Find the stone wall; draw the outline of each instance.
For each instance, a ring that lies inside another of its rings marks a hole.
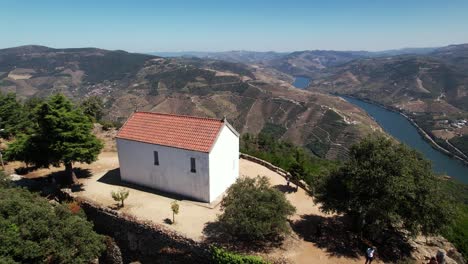
[[[125,262],[138,260],[142,263],[158,263],[171,262],[171,259],[177,258],[177,263],[193,263],[194,259],[199,264],[210,262],[209,244],[198,242],[185,237],[163,226],[147,221],[141,221],[129,215],[104,207],[97,205],[90,201],[75,197],[70,192],[64,191],[63,194],[65,198],[72,199],[78,202],[87,215],[88,220],[94,223],[95,231],[99,233],[112,237],[117,243],[121,249],[126,259]]]

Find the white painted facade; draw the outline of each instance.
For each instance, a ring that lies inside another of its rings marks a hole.
[[[219,132],[216,140],[209,153],[195,151],[117,138],[117,146],[121,179],[124,181],[160,190],[165,192],[177,194],[189,198],[205,202],[211,202],[215,200],[238,178],[239,172],[239,136],[232,127],[225,122],[222,126]],[[158,151],[159,165],[154,165],[154,151]],[[195,162],[196,172],[191,172],[191,158],[195,158]]]
[[[239,139],[238,134],[233,133],[233,128],[229,128],[228,125],[224,124],[212,149],[209,154],[209,170],[210,202],[214,200],[218,197],[223,194],[226,189],[239,177]]]

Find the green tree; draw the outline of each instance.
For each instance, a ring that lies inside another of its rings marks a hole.
[[[102,142],[97,139],[92,133],[93,124],[89,118],[81,112],[81,110],[73,105],[65,96],[58,94],[52,96],[46,101],[38,105],[35,109],[35,118],[36,124],[32,133],[28,135],[20,135],[17,140],[10,145],[5,154],[9,160],[18,160],[33,164],[39,167],[59,166],[60,164],[64,164],[69,182],[73,183],[77,181],[73,169],[73,162],[80,162],[90,163],[96,160],[103,146]]]
[[[102,119],[104,110],[104,103],[101,97],[95,96],[92,96],[88,97],[82,101],[81,100],[80,106],[82,109],[83,113],[87,115],[93,119],[93,121],[99,121]]]
[[[295,208],[290,204],[283,193],[271,187],[268,180],[265,176],[259,177],[253,178],[240,178],[228,189],[227,194],[221,202],[221,208],[223,212],[219,217],[219,222],[224,229],[232,236],[244,241],[254,241],[273,240],[278,238],[289,231],[287,218],[295,212]]]
[[[129,194],[129,191],[125,189],[121,189],[116,192],[112,191],[111,194],[112,198],[117,202],[120,202],[120,206],[123,207],[124,207],[124,201],[128,198]]]
[[[371,238],[382,231],[397,228],[404,228],[412,234],[430,234],[439,232],[452,218],[451,206],[440,190],[439,178],[433,175],[430,162],[425,159],[420,153],[410,149],[406,145],[395,143],[389,139],[380,136],[367,138],[350,148],[350,159],[339,169],[326,178],[316,191],[315,200],[323,205],[321,209],[326,212],[343,213],[352,217],[357,231],[362,231]]]
[[[65,205],[52,205],[45,199],[24,189],[0,187],[0,263],[88,263],[99,256],[104,249],[103,237],[94,232],[92,224],[85,219],[83,212],[73,214]]]
[[[175,215],[179,213],[179,205],[175,199],[171,204],[171,209],[173,213],[173,219],[172,223],[175,223]]]
[[[14,93],[10,93],[6,94],[0,93],[0,136],[8,137],[18,134],[16,133],[24,132],[30,127],[31,123],[26,113],[22,104],[18,102]]]
[[[277,139],[270,135],[261,133],[257,136],[252,135],[247,133],[242,136],[240,143],[240,151],[267,161],[287,171],[289,171],[294,178],[304,180],[309,186],[312,191],[317,183],[317,180],[328,174],[340,164],[336,161],[332,161],[319,158],[315,156],[309,151],[301,147],[296,146],[289,142]]]

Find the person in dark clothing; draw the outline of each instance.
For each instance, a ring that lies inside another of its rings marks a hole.
[[[375,247],[369,247],[366,252],[366,260],[365,264],[371,264],[374,258],[375,252]]]

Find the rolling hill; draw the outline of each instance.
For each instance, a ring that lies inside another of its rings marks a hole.
[[[333,96],[297,89],[291,86],[286,75],[281,79],[276,78],[280,73],[270,68],[216,60],[191,58],[163,58],[155,56],[90,48],[82,49],[54,49],[38,46],[24,46],[15,48],[0,50],[0,92],[15,92],[19,98],[24,99],[35,96],[46,96],[53,93],[61,92],[75,100],[94,95],[102,97],[105,102],[107,119],[123,122],[133,111],[140,110],[195,115],[220,118],[224,116],[242,133],[258,133],[262,131],[274,131],[274,135],[304,146],[319,156],[334,159],[346,158],[349,146],[368,134],[376,130],[380,131],[380,127],[363,112],[345,101]]]

